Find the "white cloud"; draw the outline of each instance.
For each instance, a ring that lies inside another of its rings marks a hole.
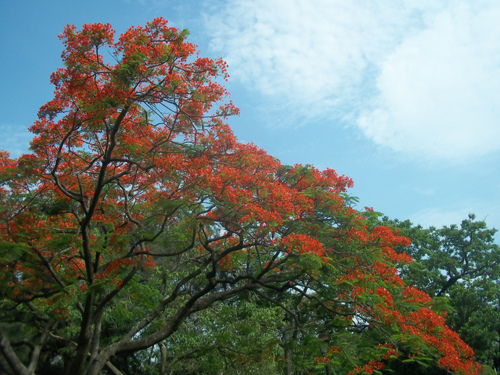
[[[28,153],[29,143],[33,139],[33,135],[27,130],[26,126],[9,124],[0,124],[0,133],[3,135],[0,139],[0,150],[8,150],[12,158],[19,157],[24,153]]]
[[[377,82],[379,93],[373,109],[364,113],[357,122],[365,133],[377,143],[395,150],[431,158],[463,160],[500,149],[500,45],[493,43],[500,35],[500,25],[498,21],[500,10],[485,9],[479,12],[466,6],[438,13],[430,27],[407,39],[383,62]]]
[[[488,227],[499,229],[500,219],[500,214],[498,214],[500,207],[500,202],[495,202],[492,206],[491,204],[487,205],[476,202],[470,202],[464,207],[430,207],[419,211],[410,216],[409,220],[416,225],[421,224],[424,228],[432,226],[439,228],[445,226],[449,226],[453,224],[459,225],[464,220],[466,220],[471,213],[476,215],[476,220],[482,220],[486,222]],[[497,232],[496,236],[497,242],[500,241],[500,233]]]
[[[214,15],[208,18],[209,29],[213,36],[211,45],[214,50],[223,53],[231,68],[232,77],[265,95],[285,97],[289,100],[310,104],[319,101],[330,101],[347,95],[343,90],[360,85],[364,72],[372,60],[377,60],[380,50],[393,45],[398,34],[397,29],[409,26],[401,19],[408,19],[408,12],[385,6],[374,6],[369,2],[352,2],[325,0],[312,1],[294,0],[277,0],[272,2],[261,0],[253,1],[227,1],[223,9],[218,8]],[[379,12],[386,15],[383,20],[372,15]]]
[[[397,1],[373,2],[366,0],[304,0],[244,1],[228,0],[213,5],[206,19],[212,48],[229,62],[231,78],[262,95],[269,104],[267,109],[279,116],[285,111],[291,118],[315,119],[322,118],[348,119],[376,143],[396,151],[443,160],[456,160],[481,155],[500,149],[500,108],[499,102],[500,80],[500,22],[500,4],[479,0],[468,6],[466,1],[452,3],[429,1]]]

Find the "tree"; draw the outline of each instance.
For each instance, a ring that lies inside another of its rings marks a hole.
[[[452,309],[445,321],[454,330],[475,350],[477,358],[482,362],[500,370],[500,314],[499,310],[500,292],[498,281],[500,274],[500,248],[495,242],[495,229],[488,228],[486,221],[476,220],[475,215],[471,214],[458,225],[445,226],[440,229],[433,227],[426,229],[420,226],[415,226],[409,221],[383,220],[384,224],[397,227],[402,233],[413,241],[408,248],[398,250],[406,252],[416,260],[403,271],[403,277],[407,282],[420,288],[433,297],[445,297]]]
[[[310,166],[286,166],[251,144],[239,144],[223,119],[238,112],[231,102],[224,104],[227,93],[216,77],[227,78],[224,61],[193,57],[196,47],[186,41],[187,32],[171,28],[160,17],[142,27],[131,27],[115,42],[110,24],[84,25],[81,31],[70,25],[62,32],[64,66],[51,76],[56,97],[40,108],[39,119],[32,127],[31,153],[11,160],[6,152],[1,154],[0,284],[1,296],[0,348],[3,372],[15,374],[50,373],[82,374],[121,373],[117,366],[134,366],[138,369],[156,367],[163,373],[185,355],[174,346],[189,338],[190,331],[203,328],[203,316],[219,306],[226,316],[237,313],[242,304],[231,305],[248,294],[258,303],[283,309],[293,328],[278,347],[291,354],[293,341],[322,348],[317,358],[301,358],[300,369],[319,372],[335,368],[341,373],[359,373],[381,369],[389,359],[403,354],[412,361],[424,356],[447,370],[471,374],[479,371],[471,350],[444,323],[443,317],[424,293],[404,285],[395,267],[410,262],[408,256],[396,253],[393,248],[409,241],[384,226],[369,229],[365,216],[349,207],[344,194],[353,181],[330,170],[320,171]],[[236,344],[250,354],[248,340],[216,338],[233,350]],[[307,311],[313,335],[300,331]],[[194,342],[191,350],[207,349],[207,342]],[[330,347],[325,348],[321,334],[328,335]],[[300,371],[287,364],[287,373]]]

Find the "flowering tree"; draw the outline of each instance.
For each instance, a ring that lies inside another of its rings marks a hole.
[[[372,373],[400,354],[410,358],[426,355],[445,369],[462,373],[477,373],[472,351],[446,326],[427,295],[403,284],[394,266],[409,263],[410,259],[391,250],[408,239],[382,226],[369,230],[365,216],[348,207],[343,197],[352,180],[329,169],[321,171],[309,166],[285,166],[255,146],[238,143],[223,119],[239,111],[229,102],[223,103],[228,94],[216,77],[227,78],[224,61],[193,56],[196,47],[186,41],[187,32],[169,27],[164,19],[156,19],[144,27],[131,27],[116,42],[110,25],[84,25],[80,31],[68,26],[62,34],[64,67],[50,77],[55,87],[55,98],[40,108],[39,119],[30,129],[34,134],[30,153],[13,160],[1,152],[0,283],[1,293],[0,364],[6,373],[30,374],[47,369],[53,373],[97,375],[102,369],[119,374],[113,359],[124,353],[138,353],[159,344],[164,346],[190,319],[211,307],[247,293],[284,310],[299,330],[301,311],[309,311],[317,328],[329,333],[330,347],[308,363],[312,372],[335,366],[343,373]],[[352,345],[353,337],[370,337],[363,346]],[[167,356],[161,356],[161,365],[164,369]],[[289,339],[300,339],[295,332]]]
[[[480,362],[500,370],[500,321],[498,280],[500,275],[500,247],[495,242],[496,229],[489,228],[485,221],[477,220],[472,213],[458,225],[445,226],[441,228],[424,228],[413,224],[407,220],[402,222],[385,218],[382,223],[396,227],[406,236],[411,238],[412,244],[407,248],[395,249],[399,251],[405,251],[416,260],[405,270],[402,276],[405,281],[420,288],[432,296],[448,299],[453,311],[446,319],[447,324],[457,332],[475,351],[476,357]]]

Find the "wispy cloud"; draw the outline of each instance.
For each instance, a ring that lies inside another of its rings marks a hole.
[[[500,208],[497,203],[494,207],[483,204],[478,204],[478,202],[468,202],[471,204],[464,207],[430,207],[414,213],[409,219],[416,225],[419,224],[425,227],[433,226],[439,228],[445,226],[449,226],[453,224],[459,225],[462,221],[467,219],[469,214],[476,214],[476,220],[484,220],[490,228],[495,227],[495,223],[499,223],[500,216],[498,213]],[[500,235],[498,232],[496,235],[497,242],[500,241]]]
[[[378,95],[373,102],[374,108],[363,113],[357,123],[368,136],[378,143],[396,150],[446,159],[451,158],[460,161],[500,149],[500,46],[498,42],[500,34],[500,9],[473,9],[469,6],[462,5],[452,9],[446,9],[436,15],[428,27],[417,34],[405,39],[381,65],[381,72],[377,79]]]
[[[0,150],[8,150],[12,157],[19,157],[20,155],[28,152],[29,143],[34,136],[30,133],[29,133],[25,126],[9,124],[0,124],[0,128],[2,133],[2,137],[0,137]]]
[[[396,151],[426,158],[457,161],[500,150],[500,46],[498,42],[500,34],[500,4],[481,0],[471,4],[464,1],[448,5],[444,2],[426,1],[390,1],[375,3],[365,0],[319,0],[312,2],[307,0],[243,1],[227,0],[208,7],[207,28],[211,37],[211,47],[228,61],[232,78],[259,92],[269,104],[266,110],[279,109],[275,113],[286,111],[291,119],[313,120],[330,118],[358,126],[364,134],[378,144]]]

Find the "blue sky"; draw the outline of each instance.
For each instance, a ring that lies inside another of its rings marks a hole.
[[[312,164],[319,168],[329,167],[353,178],[355,186],[350,193],[360,198],[359,208],[370,206],[392,218],[407,219],[425,226],[458,223],[472,212],[492,226],[500,228],[500,34],[500,2],[496,1],[354,0],[185,0],[93,0],[79,1],[57,0],[0,1],[0,69],[2,88],[0,92],[0,147],[17,156],[26,150],[31,137],[26,129],[35,121],[38,108],[51,98],[53,90],[48,77],[61,63],[62,46],[57,36],[66,24],[109,23],[120,33],[133,25],[142,25],[158,16],[164,17],[174,26],[191,30],[190,41],[198,45],[202,56],[223,57],[229,64],[230,81],[226,84],[242,115],[229,119],[230,124],[241,141],[254,143],[287,164]]]

